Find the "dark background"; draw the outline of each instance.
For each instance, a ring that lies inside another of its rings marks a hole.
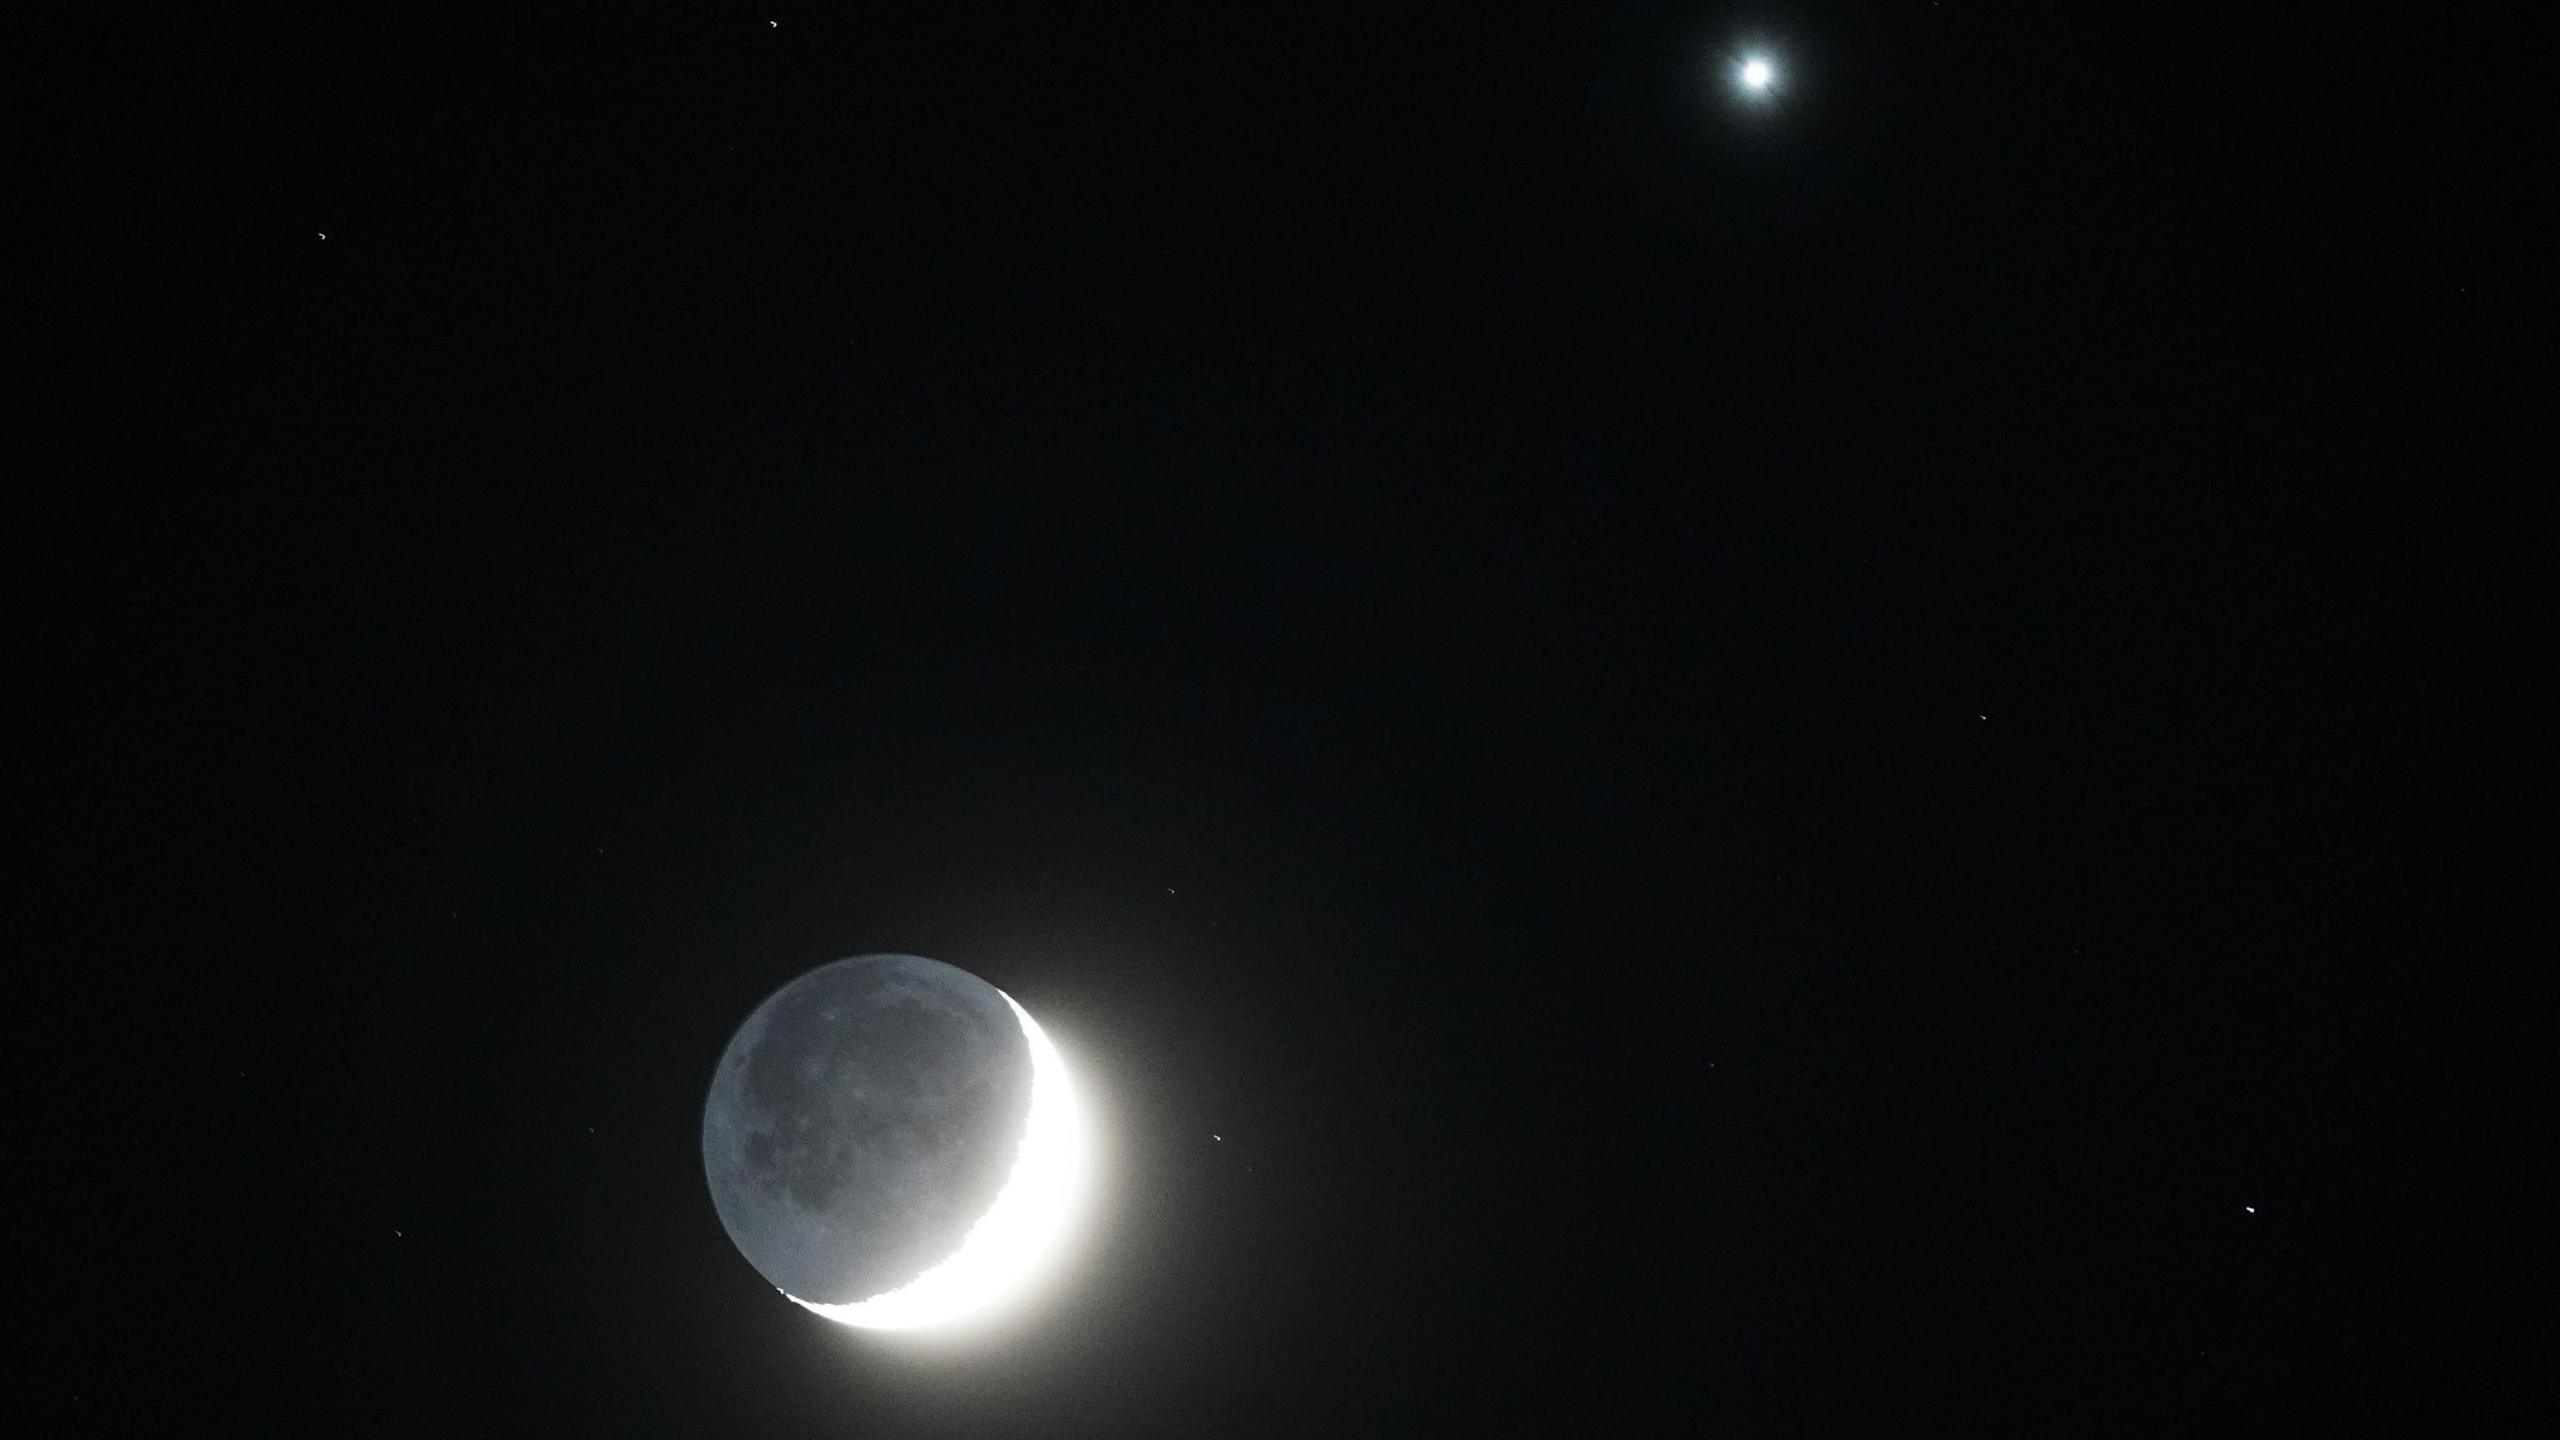
[[[1924,1],[1887,5],[625,7],[607,21],[544,13],[93,18],[37,57],[63,108],[19,143],[38,168],[10,537],[22,851],[12,1196],[37,1202],[21,1234],[22,1406],[100,1434],[1139,1435],[2092,1433],[2550,1434],[2553,936],[2541,421],[2550,386],[2548,64],[2520,39],[2443,10],[2346,6],[2304,18]],[[872,949],[944,957],[1016,994],[1066,1047],[1109,1142],[1104,1201],[1061,1278],[1001,1327],[955,1345],[881,1345],[782,1303],[727,1245],[698,1172],[699,1102],[730,1028],[799,970]],[[1786,66],[1775,106],[1737,105],[1721,68],[1754,37]]]

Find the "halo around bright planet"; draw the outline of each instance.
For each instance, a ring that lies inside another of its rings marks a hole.
[[[1090,1163],[1086,1118],[1056,1046],[1018,1001],[974,975],[923,956],[878,954],[852,957],[810,970],[770,995],[739,1027],[720,1059],[704,1109],[703,1158],[713,1206],[740,1255],[784,1297],[831,1321],[874,1330],[931,1330],[980,1316],[1015,1297],[1052,1264],[1080,1209]]]

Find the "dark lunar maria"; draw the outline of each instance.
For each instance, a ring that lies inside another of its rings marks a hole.
[[[703,1160],[714,1204],[733,1243],[764,1278],[793,1298],[820,1304],[846,1304],[897,1289],[955,1251],[1006,1180],[1026,1130],[1032,1077],[1029,1043],[1010,1005],[995,987],[953,966],[918,956],[880,954],[842,959],[802,975],[766,999],[737,1031],[721,1057],[704,1111]]]

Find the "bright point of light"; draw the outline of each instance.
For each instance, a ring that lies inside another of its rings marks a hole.
[[[1765,91],[1774,80],[1774,66],[1765,58],[1753,57],[1745,61],[1741,68],[1740,77],[1745,87],[1755,91]]]
[[[1008,996],[1004,997],[1020,1022],[1029,1045],[1033,1067],[1029,1114],[1014,1166],[989,1210],[974,1224],[956,1252],[900,1288],[857,1302],[832,1305],[787,1298],[828,1319],[865,1329],[902,1330],[934,1326],[972,1316],[1009,1297],[1053,1255],[1079,1205],[1088,1152],[1084,1118],[1055,1047],[1031,1016]]]

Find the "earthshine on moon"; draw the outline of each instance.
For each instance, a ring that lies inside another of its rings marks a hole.
[[[916,956],[870,955],[835,962],[804,975],[770,996],[742,1025],[721,1058],[704,1112],[703,1161],[716,1210],[743,1257],[787,1298],[832,1321],[872,1329],[926,1329],[978,1315],[1015,1294],[1052,1258],[1073,1214],[1087,1160],[1083,1119],[1059,1053],[1033,1018],[1005,993],[954,967]]]

